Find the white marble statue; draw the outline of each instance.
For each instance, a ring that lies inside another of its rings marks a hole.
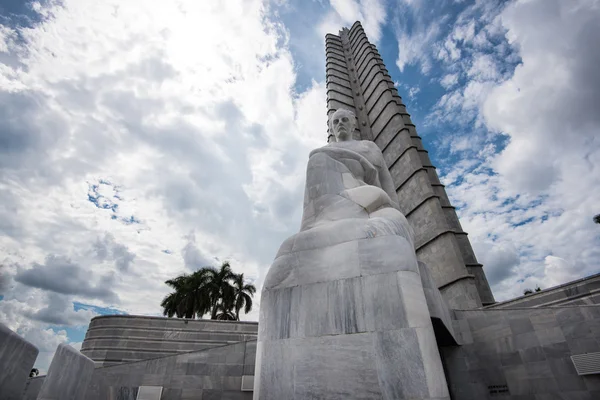
[[[330,130],[334,133],[336,141],[311,152],[308,163],[301,230],[282,244],[266,277],[261,300],[254,393],[254,399],[277,400],[328,399],[445,399],[449,396],[421,281],[409,224],[398,208],[398,201],[391,177],[378,146],[373,142],[352,140],[357,118],[349,110],[338,110],[330,117]]]

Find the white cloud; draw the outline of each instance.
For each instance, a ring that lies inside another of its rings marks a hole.
[[[348,22],[358,19],[356,17],[360,15],[360,6],[357,1],[349,0],[331,0],[330,3],[332,7],[339,15],[342,20]]]
[[[486,276],[492,286],[515,274],[514,268],[520,263],[517,247],[512,243],[492,242],[473,242],[472,244],[478,257],[478,261],[484,264]]]
[[[466,71],[469,78],[480,81],[487,81],[489,80],[494,81],[499,80],[501,76],[497,69],[497,63],[491,55],[487,54],[480,54],[475,55],[472,60],[470,68]]]
[[[504,152],[498,157],[495,164],[498,171],[510,181],[515,189],[546,190],[557,180],[576,179],[571,174],[573,163],[582,163],[576,159],[586,158],[590,173],[597,167],[594,158],[600,146],[596,133],[600,125],[596,106],[600,103],[600,74],[592,66],[600,60],[600,53],[595,45],[595,34],[600,33],[596,23],[600,15],[600,10],[589,1],[584,1],[579,4],[555,2],[556,12],[550,12],[539,2],[517,2],[502,13],[502,20],[508,31],[507,36],[511,42],[519,47],[523,63],[516,68],[512,78],[493,90],[487,100],[483,111],[488,125],[493,129],[507,133],[512,138]],[[572,26],[567,32],[559,32],[552,28],[558,24]]]
[[[452,74],[447,74],[440,80],[440,84],[446,89],[450,89],[458,83],[459,75],[458,73],[454,73]]]
[[[418,87],[414,86],[416,87],[411,87],[408,92],[408,96],[410,99],[414,99],[417,94],[421,91],[420,87]]]
[[[82,309],[74,310],[73,303],[68,297],[54,293],[48,293],[45,306],[29,316],[32,319],[53,325],[70,326],[86,326],[93,317],[97,315],[94,311]]]
[[[477,1],[470,5],[462,8],[461,12],[455,18],[452,26],[449,22],[456,9],[444,1],[417,2],[404,0],[395,14],[396,26],[399,54],[396,63],[402,73],[407,65],[418,65],[422,74],[429,75],[436,64],[436,60],[442,62],[444,68],[449,69],[449,73],[456,73],[462,66],[463,59],[470,57],[473,48],[483,51],[489,51],[492,46],[491,38],[500,37],[504,34],[500,21],[495,18],[505,6],[505,2],[499,0]]]
[[[505,32],[511,47],[517,50],[522,62],[507,77],[499,56],[507,50],[499,44],[494,53],[486,55],[475,51],[463,70],[469,79],[467,83],[442,97],[437,108],[448,113],[443,116],[458,122],[466,110],[473,110],[480,125],[470,138],[481,144],[467,148],[464,136],[454,136],[447,141],[450,148],[477,161],[474,168],[453,171],[447,177],[449,194],[453,203],[459,206],[459,216],[464,229],[469,233],[479,259],[484,263],[497,299],[502,300],[521,295],[524,289],[538,286],[547,288],[598,272],[600,255],[597,228],[591,219],[598,211],[596,198],[600,197],[600,142],[596,133],[600,130],[600,121],[595,105],[600,104],[600,73],[593,66],[600,60],[600,53],[595,43],[600,31],[596,21],[600,20],[600,10],[592,0],[577,3],[533,1],[515,1],[496,18],[489,18],[491,28],[485,31]],[[504,140],[506,144],[497,151],[476,153],[475,149]],[[571,26],[569,30],[556,30],[556,26]]]
[[[456,41],[470,42],[474,39],[475,35],[475,20],[471,19],[469,22],[463,25],[456,25],[453,30],[452,34],[452,38]]]
[[[441,44],[436,44],[437,51],[436,58],[445,62],[445,63],[449,63],[453,62],[457,60],[461,57],[461,50],[457,47],[457,43],[449,37]]]
[[[377,44],[381,38],[381,30],[386,18],[386,12],[383,0],[330,0],[332,10],[326,13],[322,20],[318,25],[317,31],[321,37],[328,33],[332,33],[337,34],[339,30],[343,27],[349,28],[355,21],[360,21],[370,41]]]
[[[9,49],[14,43],[15,31],[9,27],[0,25],[0,53],[8,53]]]
[[[440,33],[440,28],[438,24],[432,23],[426,28],[419,28],[414,32],[408,33],[403,30],[398,31],[398,44],[399,54],[396,63],[401,73],[407,65],[419,64],[423,74],[428,74],[432,67],[431,56],[428,49],[434,42]]]
[[[93,312],[72,309],[73,300],[139,314],[160,314],[160,300],[169,290],[163,281],[193,268],[230,259],[233,269],[258,284],[281,242],[298,228],[305,166],[310,149],[326,143],[326,111],[324,82],[315,82],[303,93],[294,93],[295,65],[287,46],[287,31],[268,14],[268,5],[260,1],[196,2],[171,3],[68,0],[41,4],[38,11],[46,16],[40,24],[21,31],[22,41],[7,42],[6,27],[2,30],[9,58],[1,58],[0,108],[0,184],[0,246],[3,274],[0,318],[25,337],[48,348],[47,360],[58,343],[68,341],[65,331],[47,329],[52,325],[84,326]],[[365,13],[372,31],[383,16]],[[69,275],[60,280],[55,275],[61,272]],[[256,306],[249,318],[258,318]]]
[[[0,303],[0,320],[13,330],[36,346],[40,350],[34,366],[42,373],[46,372],[58,344],[70,342],[66,331],[63,327],[79,327],[83,329],[88,325],[90,319],[96,315],[94,311],[81,309],[76,311],[73,306],[72,297],[30,288],[17,284],[14,291],[10,292]],[[60,328],[49,329],[48,325],[61,326]]]

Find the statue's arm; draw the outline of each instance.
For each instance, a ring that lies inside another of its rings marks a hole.
[[[396,209],[399,209],[399,202],[392,177],[386,164],[381,151],[377,145],[373,142],[369,142],[369,144],[372,148],[372,151],[377,154],[378,160],[379,162],[377,163],[378,167],[379,180],[382,188],[388,195],[392,201],[393,204]]]
[[[380,169],[379,173],[380,181],[382,188],[389,196],[395,208],[399,210],[399,202],[394,183],[390,173],[387,167],[384,162]]]

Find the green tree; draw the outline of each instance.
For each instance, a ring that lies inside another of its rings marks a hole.
[[[235,321],[236,317],[234,313],[231,309],[227,309],[223,304],[219,304],[217,307],[217,311],[214,319],[219,320],[224,320]]]
[[[217,315],[219,311],[232,310],[234,303],[234,291],[233,287],[229,282],[234,279],[235,275],[232,271],[229,262],[223,262],[219,269],[211,268],[206,268],[208,279],[206,287],[208,291],[211,301],[211,319],[217,319]]]
[[[528,288],[524,290],[523,295],[526,295],[534,293],[534,291],[536,292],[540,292],[542,290],[538,285],[535,289],[535,290]]]
[[[175,290],[175,291],[166,296],[161,303],[163,310],[163,314],[171,318],[174,314],[179,318],[200,318],[211,309],[212,303],[206,288],[207,283],[209,279],[207,269],[202,269],[190,275],[184,274],[173,279],[164,282]]]
[[[256,291],[255,285],[249,284],[244,283],[244,277],[243,273],[235,275],[233,282],[234,294],[234,298],[235,320],[239,321],[240,311],[243,307],[246,314],[250,312],[252,308],[252,298]]]
[[[162,299],[163,315],[170,317],[187,318],[200,318],[205,314],[209,313],[211,319],[226,320],[239,320],[239,315],[242,307],[247,314],[252,308],[252,297],[256,291],[255,285],[245,284],[243,274],[234,274],[228,261],[223,263],[219,268],[205,267],[191,274],[184,274],[173,279],[167,280],[165,283],[175,290]]]

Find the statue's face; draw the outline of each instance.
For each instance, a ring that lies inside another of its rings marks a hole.
[[[338,142],[352,140],[352,136],[355,129],[355,116],[352,112],[348,110],[340,109],[333,114],[331,118],[331,128]]]

